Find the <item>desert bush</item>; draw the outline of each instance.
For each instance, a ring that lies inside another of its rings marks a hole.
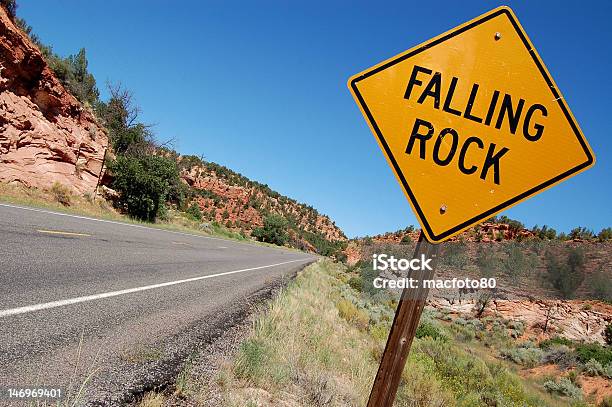
[[[514,338],[518,338],[522,336],[525,332],[526,327],[524,322],[519,320],[509,320],[506,325],[509,331],[510,336]]]
[[[576,361],[576,357],[574,351],[565,345],[553,345],[545,349],[542,359],[542,364],[558,364],[561,368],[566,369],[571,366],[575,365]]]
[[[270,214],[265,218],[263,227],[261,227],[254,229],[252,235],[258,240],[282,246],[288,241],[287,222],[281,215],[275,214]]]
[[[544,388],[549,392],[553,394],[557,394],[575,399],[582,399],[582,390],[578,387],[567,378],[563,377],[557,381],[549,380],[544,383]]]
[[[612,363],[608,363],[604,368],[604,371],[603,375],[609,379],[612,379]]]
[[[476,331],[472,325],[465,325],[457,324],[455,320],[450,326],[451,330],[457,339],[464,342],[468,342],[472,340],[476,337]]]
[[[583,372],[588,376],[603,376],[604,374],[604,368],[601,363],[594,359],[591,359],[585,363],[584,364],[582,368]]]
[[[504,358],[508,359],[520,365],[531,368],[536,366],[542,363],[543,358],[544,354],[542,350],[534,347],[529,344],[525,344],[516,348],[510,349],[504,349],[500,351],[500,355]]]
[[[529,396],[524,390],[518,377],[510,372],[501,363],[487,363],[471,354],[463,351],[457,346],[451,342],[440,341],[426,337],[415,341],[415,349],[410,358],[415,359],[419,358],[422,366],[427,366],[428,377],[437,377],[449,389],[454,393],[457,405],[468,406],[494,405],[503,406],[517,405],[524,406],[542,406],[541,401]],[[424,360],[422,355],[427,356]],[[450,404],[441,404],[445,406]]]
[[[431,366],[424,360],[422,354],[417,355],[411,354],[405,368],[402,373],[402,381],[403,385],[398,389],[395,405],[409,407],[431,407],[454,406],[456,398],[431,371]]]
[[[71,193],[69,188],[63,185],[58,182],[54,182],[50,190],[55,200],[65,206],[70,206],[71,202]]]

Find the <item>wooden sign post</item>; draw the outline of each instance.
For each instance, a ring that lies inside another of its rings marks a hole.
[[[392,326],[370,396],[367,407],[375,407],[392,406],[413,339],[422,314],[429,289],[420,284],[420,288],[413,289],[405,288],[399,301]],[[422,254],[427,258],[432,258],[432,270],[420,271],[411,273],[409,277],[415,278],[421,282],[426,279],[430,281],[433,277],[439,245],[429,243],[421,232],[413,257],[418,259]]]

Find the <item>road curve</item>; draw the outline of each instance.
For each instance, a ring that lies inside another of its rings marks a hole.
[[[0,204],[0,386],[22,386],[45,385],[62,387],[74,396],[84,382],[83,396],[77,405],[114,405],[123,403],[132,395],[166,379],[180,368],[186,357],[209,342],[243,313],[249,300],[283,277],[291,275],[317,257],[300,252],[121,223],[68,215],[37,209]]]

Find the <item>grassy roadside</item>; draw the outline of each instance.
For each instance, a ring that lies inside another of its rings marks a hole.
[[[120,213],[113,208],[111,204],[101,197],[94,198],[92,194],[76,195],[61,187],[55,187],[45,190],[0,182],[0,203],[10,204],[48,210],[56,212],[90,217],[98,219],[114,221],[172,231],[244,241],[249,243],[273,247],[277,246],[249,239],[220,225],[212,223],[205,224],[191,219],[183,212],[170,209],[163,220],[159,220],[155,223],[140,221]],[[295,249],[285,248],[291,250]]]
[[[222,373],[226,404],[230,406],[263,405],[363,406],[366,402],[393,316],[394,301],[391,296],[380,295],[376,298],[367,298],[349,285],[350,277],[343,266],[324,260],[305,269],[292,285],[271,304],[268,312],[255,323],[252,334],[242,345],[231,368]],[[452,335],[427,321],[422,327],[409,358],[398,393],[396,406],[467,406],[490,405],[517,406],[541,406],[546,405],[537,395],[528,393],[522,385],[520,378],[500,363],[482,360],[452,339]]]
[[[342,265],[324,259],[305,268],[292,283],[267,305],[266,311],[257,316],[247,336],[240,344],[232,360],[225,361],[211,383],[204,384],[190,379],[188,371],[185,378],[190,384],[181,391],[180,397],[149,393],[141,403],[142,407],[169,405],[209,405],[207,395],[218,393],[219,404],[226,406],[364,406],[384,347],[396,304],[392,296],[383,293],[375,296],[364,295],[355,282],[353,274]],[[402,380],[395,405],[409,407],[484,406],[591,406],[581,397],[563,397],[546,392],[544,383],[548,376],[538,380],[520,375],[523,367],[499,357],[501,347],[516,346],[508,332],[515,328],[490,331],[476,330],[458,318],[454,321],[435,310],[428,310],[423,317]]]

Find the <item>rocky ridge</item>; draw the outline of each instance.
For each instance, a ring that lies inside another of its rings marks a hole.
[[[224,167],[210,163],[206,163],[202,165],[195,165],[184,169],[181,173],[181,178],[191,187],[200,192],[194,199],[198,204],[205,218],[220,223],[231,229],[240,230],[249,236],[254,229],[263,225],[265,215],[269,213],[276,213],[281,215],[289,221],[290,238],[297,247],[314,252],[313,234],[329,242],[343,242],[348,240],[342,231],[328,216],[320,214],[313,208],[281,195],[271,190],[266,186],[252,181]]]
[[[68,92],[53,73],[39,50],[26,35],[11,20],[2,7],[0,7],[0,181],[20,183],[29,187],[49,188],[55,181],[67,186],[79,193],[94,192],[101,169],[105,150],[108,144],[106,129],[99,125],[93,114]]]

